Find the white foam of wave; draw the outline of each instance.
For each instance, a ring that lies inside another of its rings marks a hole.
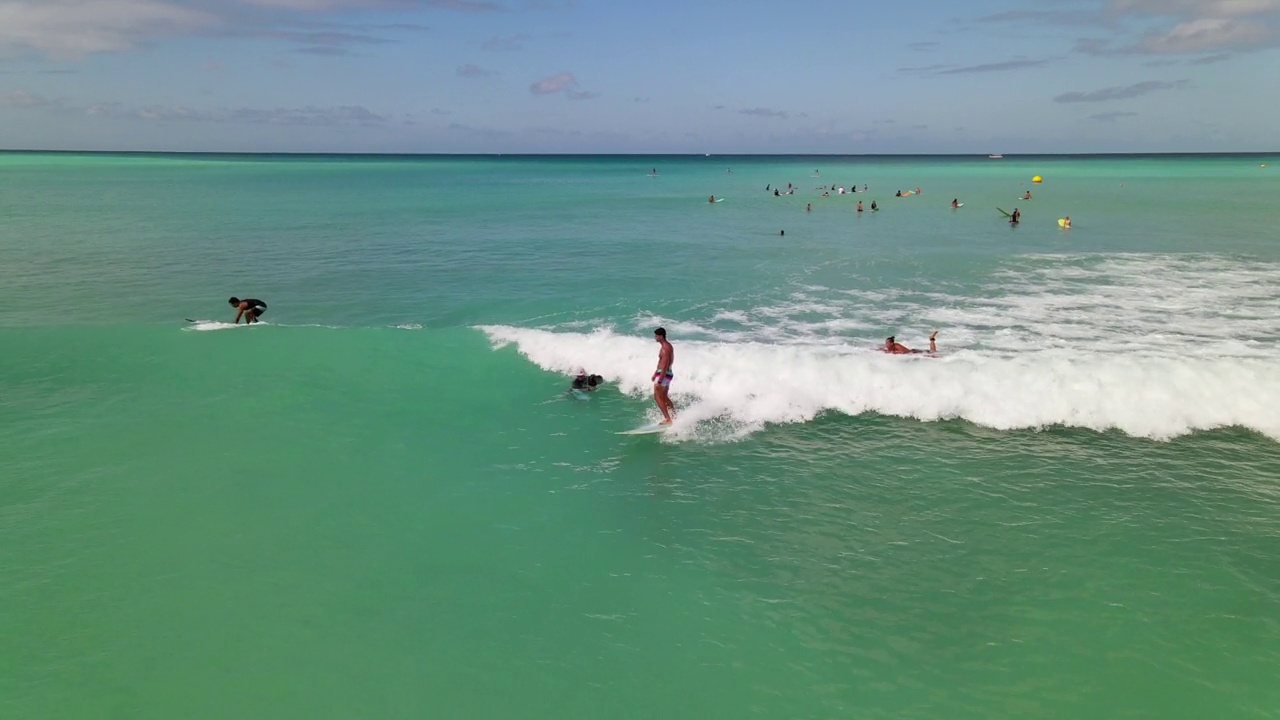
[[[1216,255],[1113,254],[1109,255],[1032,255],[1006,260],[978,285],[940,284],[924,288],[828,288],[810,286],[747,306],[712,308],[705,317],[694,309],[678,319],[642,315],[633,319],[637,330],[662,324],[682,337],[721,342],[801,343],[840,346],[855,340],[876,344],[892,333],[909,344],[924,345],[929,331],[940,328],[943,348],[982,350],[1010,356],[1036,350],[1060,349],[1074,351],[1142,353],[1173,357],[1272,357],[1280,337],[1280,264]]]
[[[989,350],[963,350],[938,358],[883,355],[864,344],[731,343],[677,339],[673,397],[680,409],[681,427],[667,434],[686,437],[740,437],[772,423],[803,423],[828,410],[854,415],[870,412],[929,421],[958,418],[998,430],[1060,426],[1121,431],[1132,436],[1163,440],[1201,430],[1232,426],[1249,428],[1280,442],[1280,368],[1272,358],[1180,356],[1102,352],[1044,348],[1009,355]],[[648,396],[658,347],[651,339],[602,330],[582,333],[500,326],[480,327],[496,347],[514,344],[521,354],[545,370],[567,374],[579,365],[616,383],[626,394]]]

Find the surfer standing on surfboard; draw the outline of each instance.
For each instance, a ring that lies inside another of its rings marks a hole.
[[[230,305],[237,308],[237,313],[235,319],[234,324],[238,324],[242,316],[243,316],[247,324],[252,324],[257,322],[258,317],[262,315],[267,309],[266,303],[260,300],[254,299],[247,299],[241,300],[234,296],[228,299]]]
[[[670,425],[674,418],[674,407],[668,396],[670,384],[674,376],[671,368],[674,360],[674,348],[667,339],[665,329],[660,327],[654,330],[655,339],[660,345],[657,368],[651,378],[654,383],[654,396],[656,404],[664,418],[660,425]]]

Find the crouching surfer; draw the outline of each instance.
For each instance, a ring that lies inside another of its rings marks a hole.
[[[233,296],[228,301],[231,306],[236,308],[237,312],[234,323],[238,325],[242,316],[245,320],[246,324],[252,324],[257,322],[259,317],[268,310],[265,302],[255,299],[246,299],[242,300]]]

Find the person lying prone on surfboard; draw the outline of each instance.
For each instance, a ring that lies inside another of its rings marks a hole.
[[[917,354],[926,352],[927,351],[912,349],[900,343],[897,343],[894,336],[889,336],[886,340],[883,348],[883,352],[891,354]],[[929,348],[928,353],[937,353],[936,337],[939,331],[934,331],[929,338]]]

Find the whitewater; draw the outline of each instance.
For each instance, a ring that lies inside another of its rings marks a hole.
[[[664,325],[678,346],[677,379],[670,391],[681,407],[682,424],[670,438],[742,437],[773,424],[806,422],[828,411],[854,416],[870,412],[927,421],[960,419],[998,430],[1078,427],[1164,441],[1199,430],[1241,426],[1280,442],[1280,373],[1272,352],[1280,333],[1280,266],[1213,255],[1020,256],[968,294],[880,289],[854,291],[808,285],[775,304],[748,308],[703,310],[703,319],[640,315],[623,327],[604,320],[587,332],[548,327],[481,326],[496,348],[513,343],[522,355],[549,372],[570,373],[580,366],[606,377],[629,395],[647,394],[656,350],[647,333]],[[882,340],[869,332],[882,327],[916,349],[927,348],[926,331],[940,329],[938,357],[888,355],[878,351]],[[593,323],[576,320],[574,329]]]

